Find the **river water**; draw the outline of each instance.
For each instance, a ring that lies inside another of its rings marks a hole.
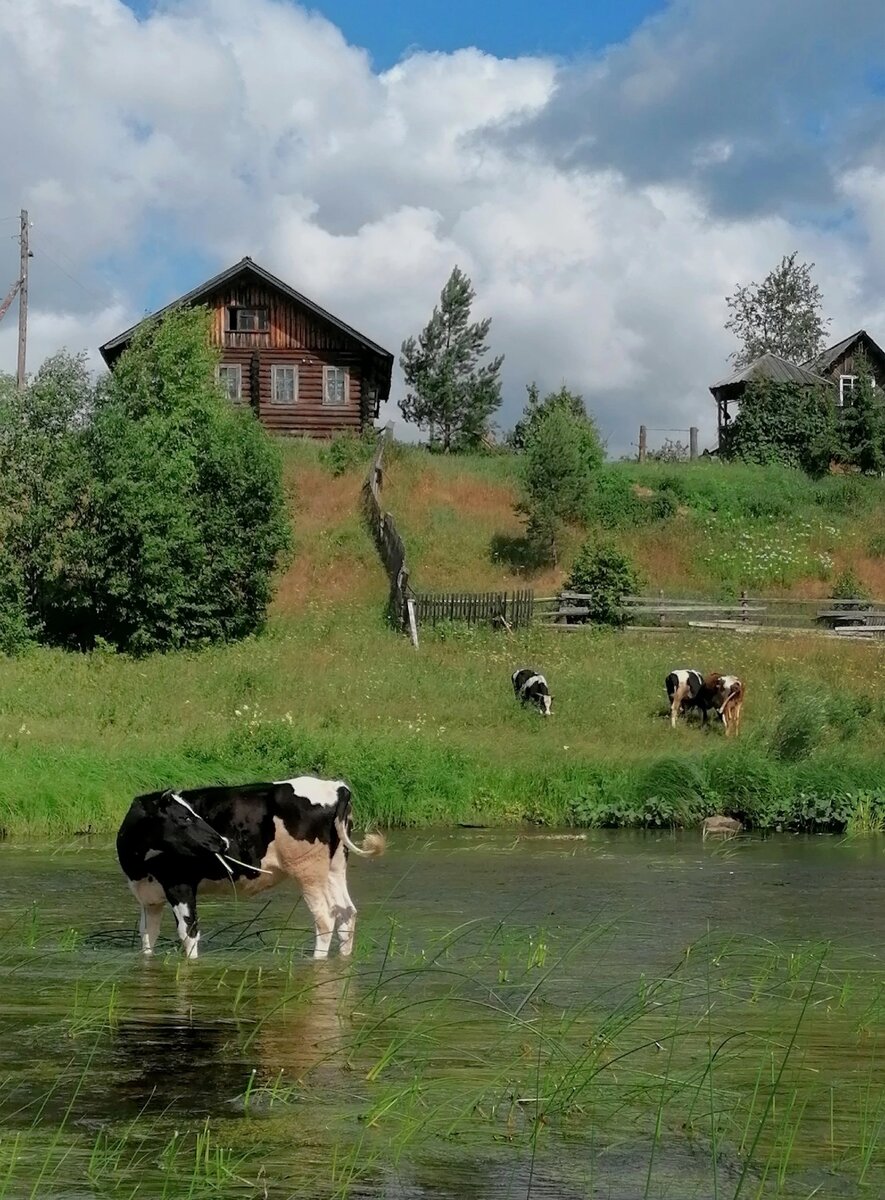
[[[158,957],[145,963],[135,948],[136,911],[108,842],[82,838],[67,846],[0,844],[0,1013],[0,1198],[26,1196],[517,1197],[639,1197],[844,1196],[885,1194],[885,958],[882,945],[883,845],[880,840],[785,836],[702,842],[697,834],[490,832],[395,833],[382,860],[351,862],[351,891],[360,910],[355,961],[313,964],[307,913],[294,892],[282,890],[245,903],[213,897],[201,903],[201,960],[182,961],[167,913]]]

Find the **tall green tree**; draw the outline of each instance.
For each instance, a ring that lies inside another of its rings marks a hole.
[[[84,437],[90,480],[88,502],[79,529],[80,553],[73,557],[75,569],[68,578],[67,641],[88,645],[99,637],[132,654],[243,638],[261,627],[271,595],[273,572],[289,538],[279,452],[251,412],[233,408],[215,383],[216,354],[209,344],[209,313],[203,309],[180,309],[141,328],[97,399],[95,415]]]
[[[826,327],[830,322],[822,317],[822,295],[811,274],[814,263],[798,262],[798,251],[784,257],[761,283],[754,282],[739,287],[726,300],[730,315],[724,327],[737,337],[742,346],[730,356],[737,366],[745,366],[765,352],[773,353],[791,362],[802,363],[814,357],[823,349]]]
[[[850,405],[844,409],[842,421],[842,434],[846,461],[866,473],[877,474],[885,470],[885,406],[880,389],[876,388],[870,365],[861,355],[855,365],[856,377]]]
[[[563,525],[582,519],[592,471],[583,442],[583,422],[564,405],[558,404],[545,409],[532,424],[520,462],[520,498],[515,509],[525,520],[526,536],[535,557],[540,561],[557,563]]]
[[[431,434],[431,441],[438,440],[443,450],[467,448],[477,445],[488,431],[490,419],[501,403],[500,371],[504,356],[495,357],[483,364],[488,351],[487,341],[491,325],[491,318],[470,322],[471,307],[475,296],[470,279],[456,266],[442,291],[429,322],[417,338],[411,336],[402,343],[400,361],[408,391],[399,404],[403,417]]]

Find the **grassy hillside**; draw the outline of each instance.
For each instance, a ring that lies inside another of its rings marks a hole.
[[[650,587],[681,593],[728,594],[741,590],[812,596],[825,595],[837,573],[850,565],[873,595],[885,596],[885,482],[838,475],[816,483],[795,470],[700,461],[682,465],[617,463],[606,466],[588,503],[593,513],[587,530],[610,536],[632,555]],[[415,582],[425,589],[487,589],[517,586],[527,580],[542,592],[560,583],[586,531],[577,529],[568,532],[561,569],[529,573],[523,569],[522,527],[512,508],[517,498],[517,460],[512,457],[438,456],[417,448],[400,448],[386,478],[385,503],[395,515],[407,544]]]
[[[281,577],[272,610],[275,616],[304,614],[315,608],[333,605],[382,606],[387,596],[387,586],[374,545],[361,518],[360,493],[366,468],[359,466],[335,478],[326,462],[327,448],[318,443],[300,439],[282,440],[285,482],[293,517],[294,545],[290,561]]]

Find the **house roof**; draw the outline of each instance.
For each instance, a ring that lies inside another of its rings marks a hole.
[[[836,362],[851,350],[856,343],[862,340],[866,341],[885,362],[885,353],[870,336],[865,330],[861,329],[834,345],[826,349],[822,353],[802,365],[808,369],[819,372],[827,371]]]
[[[765,380],[778,383],[792,383],[808,386],[830,385],[830,381],[806,367],[794,364],[772,353],[765,353],[724,379],[712,385],[710,390],[714,392],[721,388],[732,386],[737,384]]]
[[[297,291],[252,260],[248,255],[239,262],[170,303],[105,343],[99,348],[103,358],[108,365],[129,342],[137,329],[144,321],[160,315],[180,305],[196,304],[220,287],[244,274],[250,274],[269,286],[277,290],[302,307],[356,341],[368,351],[382,359],[389,389],[394,355]]]

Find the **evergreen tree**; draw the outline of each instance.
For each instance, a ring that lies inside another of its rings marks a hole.
[[[821,316],[822,298],[820,290],[810,277],[814,264],[797,262],[798,251],[783,258],[761,284],[755,282],[739,287],[726,301],[731,314],[725,326],[742,342],[741,348],[730,356],[737,366],[745,366],[767,351],[795,363],[802,363],[814,357],[823,348],[826,325],[830,323]]]
[[[851,404],[843,411],[843,436],[846,460],[866,474],[881,473],[885,468],[885,407],[880,391],[876,388],[869,364],[861,355],[856,365],[857,376],[851,398]]]
[[[470,323],[470,312],[475,293],[468,277],[456,266],[441,293],[439,305],[434,308],[430,321],[417,339],[410,337],[402,343],[400,361],[408,391],[399,405],[403,417],[431,434],[431,441],[438,438],[444,451],[476,446],[487,432],[490,419],[501,403],[499,378],[503,355],[482,363],[488,351],[487,340],[491,324],[490,318]]]

